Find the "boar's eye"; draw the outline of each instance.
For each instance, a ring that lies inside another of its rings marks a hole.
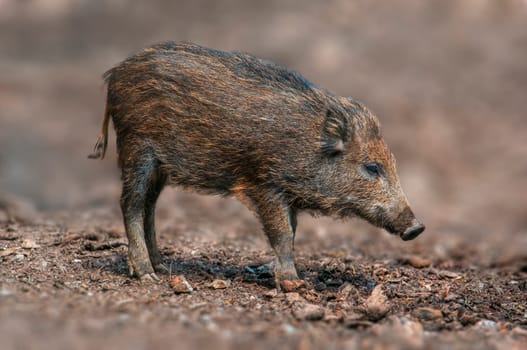
[[[376,162],[371,162],[373,163],[368,163],[364,165],[364,167],[369,175],[374,178],[376,178],[380,176],[381,174],[381,166],[380,164]]]

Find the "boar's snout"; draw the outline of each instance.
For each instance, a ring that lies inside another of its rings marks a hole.
[[[425,229],[425,226],[421,223],[415,219],[414,218],[412,225],[403,232],[400,236],[404,241],[412,240],[422,233]]]
[[[415,216],[410,207],[406,206],[396,217],[393,221],[388,219],[383,220],[385,225],[384,228],[391,232],[391,233],[399,235],[402,239],[406,241],[414,239],[419,235],[425,230],[425,226],[415,218]]]

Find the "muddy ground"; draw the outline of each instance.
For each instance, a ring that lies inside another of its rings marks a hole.
[[[527,6],[523,0],[483,1],[354,1],[342,0],[320,1],[157,1],[3,0],[0,8],[0,349],[169,348],[341,348],[522,349],[527,347],[527,142],[526,94],[527,88]],[[157,214],[159,244],[170,270],[158,284],[143,285],[127,276],[126,241],[118,205],[119,185],[113,132],[105,161],[86,160],[98,133],[105,101],[101,73],[140,47],[166,39],[191,41],[215,48],[247,51],[298,70],[322,88],[363,101],[379,116],[386,140],[397,157],[401,181],[416,214],[428,227],[416,241],[405,242],[358,220],[342,221],[301,215],[295,244],[298,270],[308,284],[294,291],[276,293],[268,264],[272,254],[254,215],[235,200],[201,196],[168,188],[161,196]],[[180,275],[193,287],[191,293],[177,293]]]

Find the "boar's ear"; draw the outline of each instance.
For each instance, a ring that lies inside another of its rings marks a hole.
[[[321,145],[321,149],[323,153],[329,156],[335,156],[343,152],[345,148],[345,143],[348,138],[349,128],[347,119],[345,113],[334,108],[331,107],[327,110],[323,126]]]

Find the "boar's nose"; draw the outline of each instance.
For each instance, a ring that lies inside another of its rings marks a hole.
[[[405,241],[411,240],[415,238],[419,235],[425,230],[425,226],[416,220],[414,218],[412,226],[408,228],[401,234],[401,238]]]

